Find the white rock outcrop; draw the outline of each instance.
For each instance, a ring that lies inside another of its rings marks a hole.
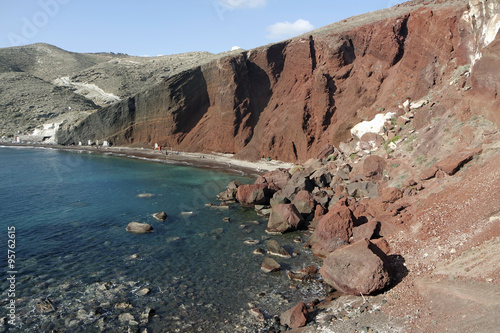
[[[364,121],[355,125],[351,130],[351,136],[357,139],[360,140],[363,135],[367,133],[371,133],[382,134],[384,133],[384,127],[385,123],[397,114],[393,112],[389,112],[384,114],[377,114],[372,121]]]

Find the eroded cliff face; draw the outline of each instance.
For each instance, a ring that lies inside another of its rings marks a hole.
[[[107,140],[116,145],[160,145],[188,151],[235,153],[239,158],[254,159],[265,157],[287,161],[304,161],[317,155],[325,145],[338,143],[349,138],[349,129],[358,122],[369,119],[383,110],[396,107],[407,99],[418,100],[434,89],[448,85],[452,76],[460,66],[474,66],[469,80],[473,90],[481,90],[464,104],[466,108],[486,93],[488,101],[496,101],[498,81],[498,49],[500,45],[496,38],[498,11],[498,1],[475,1],[469,5],[467,1],[448,1],[414,2],[374,14],[357,17],[321,29],[315,33],[217,60],[177,75],[146,91],[91,115],[81,123],[58,132],[58,143],[68,144],[93,140]]]

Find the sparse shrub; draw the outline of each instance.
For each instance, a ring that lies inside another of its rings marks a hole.
[[[425,160],[426,160],[426,156],[425,155],[421,155],[417,157],[416,161],[418,165],[422,165]]]

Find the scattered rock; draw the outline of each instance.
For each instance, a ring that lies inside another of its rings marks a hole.
[[[304,220],[302,216],[298,211],[296,207],[292,204],[278,204],[273,207],[271,212],[266,231],[272,233],[283,233],[287,231],[291,231],[296,230],[302,227]]]
[[[318,268],[314,265],[309,265],[299,270],[300,273],[303,273],[309,275],[313,275],[317,273],[318,273]]]
[[[261,266],[261,270],[267,273],[278,271],[282,270],[281,269],[281,265],[273,259],[268,257],[265,257],[263,261]]]
[[[153,217],[159,221],[164,221],[166,220],[168,216],[167,215],[163,210],[162,212],[160,212],[153,214]]]
[[[253,253],[255,255],[264,255],[265,253],[265,252],[262,248],[258,248],[254,250]]]
[[[280,319],[281,324],[287,325],[291,328],[296,328],[305,326],[307,322],[308,311],[305,303],[301,302],[299,304],[285,312],[281,314]]]
[[[128,323],[132,321],[135,321],[135,319],[133,315],[129,313],[122,313],[124,314],[120,314],[118,318],[120,322],[124,323]]]
[[[354,295],[358,295],[362,294],[367,295],[383,289],[390,283],[390,277],[388,269],[388,259],[384,252],[379,249],[376,245],[365,239],[354,243],[336,250],[327,256],[322,267],[321,266],[320,272],[325,282],[342,292]]]
[[[35,307],[37,311],[43,313],[47,313],[52,312],[56,310],[54,305],[51,299],[47,298],[45,298],[36,304]]]
[[[251,240],[246,240],[245,239],[244,244],[249,245],[255,245],[259,244],[259,240],[253,240],[249,239]]]
[[[139,289],[141,290],[137,291],[137,295],[142,296],[149,295],[147,294],[151,293],[151,290],[148,288],[142,288],[144,289]]]
[[[265,319],[264,314],[260,311],[261,310],[257,308],[253,308],[249,310],[249,311],[252,316],[259,321],[264,321]]]
[[[270,239],[272,240],[268,240],[266,244],[267,248],[267,252],[269,255],[273,255],[285,258],[291,258],[291,255],[281,246],[279,244],[276,240]]]
[[[151,198],[155,196],[154,194],[150,193],[140,193],[142,194],[138,194],[137,197],[142,198]]]
[[[146,223],[131,222],[127,225],[126,230],[127,231],[133,233],[137,233],[139,234],[152,232],[154,230],[152,226]]]

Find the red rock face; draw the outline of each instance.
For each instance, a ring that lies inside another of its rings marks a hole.
[[[187,151],[235,153],[238,158],[254,160],[266,157],[287,161],[304,161],[319,154],[328,145],[336,145],[350,137],[349,131],[352,126],[381,112],[386,107],[394,107],[408,98],[416,100],[425,96],[433,87],[448,83],[450,74],[459,66],[469,63],[472,31],[468,31],[460,18],[466,8],[468,1],[456,0],[429,8],[415,2],[373,15],[351,18],[342,23],[326,27],[308,37],[301,37],[226,57],[170,78],[151,89],[125,101],[98,111],[70,130],[63,130],[58,133],[58,143],[67,144],[90,140],[107,140],[116,145],[159,145]],[[471,101],[470,105],[479,104],[485,95],[491,104],[497,97],[498,42],[494,42],[485,49],[482,59],[476,63],[470,82],[479,88],[484,87],[481,98]]]

